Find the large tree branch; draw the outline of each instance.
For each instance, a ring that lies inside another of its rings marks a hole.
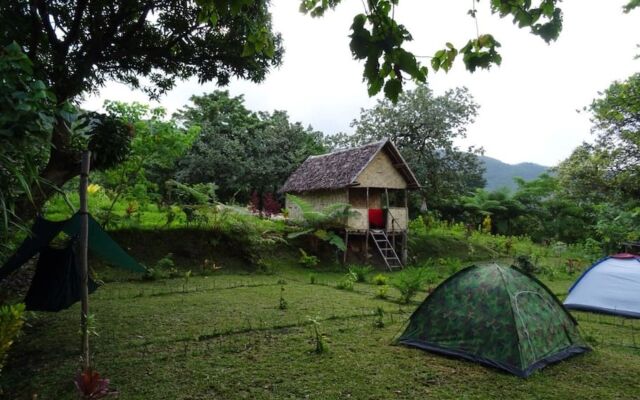
[[[53,48],[57,51],[59,50],[60,42],[56,35],[54,30],[51,24],[49,11],[47,3],[45,0],[32,0],[31,4],[34,4],[37,10],[40,17],[40,21],[47,35],[49,41]]]
[[[77,41],[79,37],[80,27],[83,15],[86,9],[87,3],[88,5],[88,0],[79,0],[76,6],[73,19],[72,24],[67,35],[64,40],[63,45],[67,51],[71,44]]]

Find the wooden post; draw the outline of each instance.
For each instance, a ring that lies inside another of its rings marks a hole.
[[[403,265],[407,265],[406,264],[408,258],[407,239],[407,233],[408,225],[403,231],[402,255],[402,259]],[[404,204],[407,222],[409,221],[408,206],[408,193],[407,189],[404,189]]]
[[[343,264],[346,264],[347,260],[348,250],[349,230],[345,230],[345,249],[343,257]]]
[[[80,181],[79,193],[80,205],[80,232],[78,258],[81,278],[81,321],[83,366],[87,370],[90,366],[90,357],[88,327],[87,323],[88,319],[88,216],[87,195],[88,177],[90,166],[90,151],[85,151],[82,155]]]
[[[348,247],[349,225],[349,218],[347,215],[346,220],[344,225],[345,231],[345,250],[343,256],[343,264],[346,264],[347,259],[348,255]],[[351,205],[350,200],[350,188],[346,188],[346,198],[347,204]]]
[[[369,187],[367,187],[366,190],[366,209],[365,216],[367,223],[367,229],[365,235],[365,262],[368,263],[369,261],[368,243],[369,243],[368,239],[369,239],[370,228],[369,223]]]
[[[385,226],[390,219],[391,222],[389,232],[391,234],[392,240],[392,246],[395,252],[396,250],[397,252],[395,240],[394,220],[390,210],[389,197],[388,188],[385,188],[386,207],[387,209],[387,221],[385,221]]]

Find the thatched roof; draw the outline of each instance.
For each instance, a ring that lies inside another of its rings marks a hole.
[[[409,188],[418,188],[419,184],[409,167],[396,148],[387,138],[383,140],[358,147],[334,152],[323,155],[309,157],[303,163],[287,180],[279,192],[283,193],[292,192],[302,192],[318,190],[327,190],[343,188],[357,185],[356,179],[380,151],[385,151],[397,169],[405,179]]]

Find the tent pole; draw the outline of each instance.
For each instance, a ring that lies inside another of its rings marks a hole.
[[[79,261],[81,281],[81,321],[82,343],[82,351],[83,365],[84,369],[90,368],[90,357],[88,327],[88,216],[87,195],[88,177],[90,166],[90,151],[85,151],[82,156],[79,193],[80,205],[80,227],[79,250]]]

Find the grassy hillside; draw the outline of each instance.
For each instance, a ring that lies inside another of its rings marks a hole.
[[[493,158],[485,156],[479,156],[480,160],[484,163],[486,170],[484,176],[487,182],[486,189],[493,190],[505,187],[512,189],[517,188],[512,178],[520,177],[526,180],[532,180],[536,178],[541,174],[549,169],[548,167],[533,163],[508,164]]]
[[[425,293],[406,306],[396,302],[398,294],[392,287],[386,299],[375,298],[378,287],[370,283],[356,283],[353,290],[341,290],[336,287],[343,273],[317,271],[315,284],[310,283],[309,272],[284,261],[276,266],[276,272],[270,275],[228,271],[223,274],[149,282],[113,282],[98,290],[91,298],[91,308],[96,316],[98,336],[92,337],[96,368],[109,378],[122,399],[275,399],[292,398],[333,399],[413,399],[417,398],[474,399],[516,398],[521,399],[573,399],[578,398],[635,399],[640,390],[640,350],[629,347],[640,324],[576,313],[583,334],[595,350],[546,368],[525,380],[481,365],[392,344],[394,339]],[[40,313],[31,322],[11,352],[0,382],[7,398],[16,399],[68,399],[74,398],[73,377],[77,368],[79,343],[77,332],[79,305],[59,313]],[[570,285],[571,278],[550,282],[553,291],[562,296]],[[321,354],[315,353],[315,325],[327,350]],[[286,299],[286,308],[280,308],[280,298]],[[383,309],[383,318],[376,316],[376,309]]]

